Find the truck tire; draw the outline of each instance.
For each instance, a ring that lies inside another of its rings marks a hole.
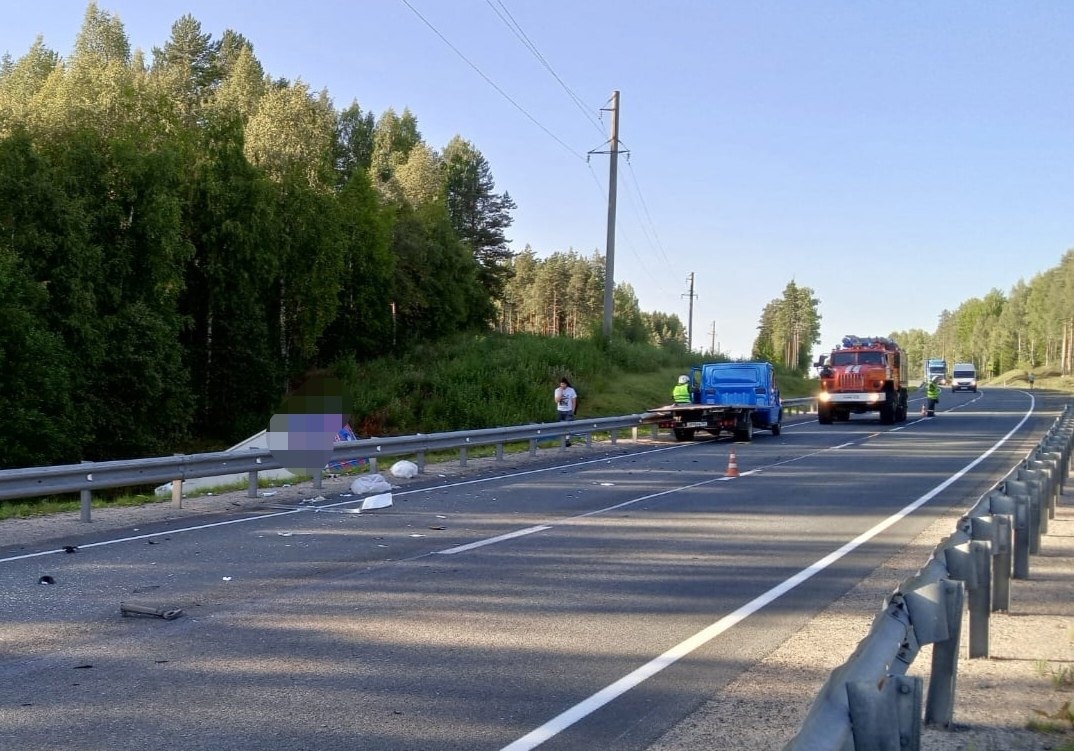
[[[818,423],[824,425],[829,425],[833,423],[832,413],[832,409],[830,405],[822,403],[818,403]]]
[[[908,412],[908,396],[906,388],[903,388],[898,391],[899,401],[896,410],[895,418],[896,422],[904,422],[907,420]]]
[[[693,440],[694,438],[694,429],[678,428],[674,428],[673,433],[675,440],[679,442]]]
[[[734,431],[734,440],[737,442],[749,442],[752,440],[753,432],[753,427],[752,420],[747,416],[744,427],[736,427]]]
[[[883,425],[895,424],[895,411],[897,407],[896,403],[897,397],[894,391],[889,390],[884,392],[884,403],[880,405],[880,423]]]
[[[770,429],[774,436],[779,436],[781,433],[781,423],[777,422],[772,425]]]

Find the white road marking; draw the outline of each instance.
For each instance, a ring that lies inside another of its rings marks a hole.
[[[538,525],[471,543],[458,546],[437,552],[444,555],[449,555],[464,552],[485,546],[539,532],[553,528],[548,525]]]

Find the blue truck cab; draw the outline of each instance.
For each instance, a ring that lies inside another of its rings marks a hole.
[[[732,432],[736,440],[751,441],[754,428],[769,430],[775,435],[780,435],[782,419],[782,405],[773,367],[770,362],[719,362],[691,367],[690,378],[691,403],[679,404],[656,410],[666,417],[658,424],[672,428],[676,440],[691,440],[697,430],[704,430],[717,437],[723,431]]]

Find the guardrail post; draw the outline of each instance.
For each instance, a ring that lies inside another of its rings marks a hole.
[[[1040,481],[1019,478],[1015,480],[1005,480],[1004,485],[1004,492],[1013,495],[1023,496],[1028,499],[1027,534],[1028,532],[1029,553],[1034,554],[1039,553],[1040,539],[1040,511],[1041,485]],[[1017,474],[1022,475],[1023,470],[1019,470]]]
[[[919,677],[896,676],[888,675],[879,687],[874,681],[855,681],[846,683],[854,751],[919,751],[921,735],[921,713],[923,680]]]
[[[91,523],[91,513],[92,497],[91,490],[87,488],[83,488],[80,492],[80,521],[83,523]],[[92,481],[92,471],[87,473],[86,481]],[[92,462],[86,461],[80,461],[84,465],[92,464]]]
[[[172,479],[171,488],[171,498],[172,506],[176,508],[182,508],[182,486],[183,482],[181,478]],[[182,454],[172,454],[176,457],[182,457]]]
[[[991,585],[991,541],[975,540],[970,543],[971,556],[977,579],[977,586],[968,590],[969,632],[968,657],[972,659],[988,656],[990,643]]]
[[[247,495],[248,498],[256,498],[258,490],[258,473],[255,469],[248,472]],[[250,450],[258,450],[254,447],[250,447]]]
[[[1028,579],[1032,536],[1030,531],[1032,503],[1028,496],[1014,496],[1015,509],[1013,531],[1013,579]]]
[[[612,446],[616,446],[618,435],[618,429],[611,429],[609,432],[609,439]]]
[[[313,487],[319,490],[323,488],[323,468],[317,468],[312,470],[312,477]]]
[[[468,451],[468,446],[461,446],[459,450],[459,455],[460,467],[467,467]]]
[[[424,473],[426,468],[426,451],[419,451],[416,455],[416,464],[418,468],[419,473]]]
[[[1026,460],[1017,471],[1019,479],[1025,479],[1030,482],[1038,482],[1039,492],[1038,521],[1041,535],[1047,533],[1050,514],[1051,499],[1054,490],[1050,472],[1048,468],[1042,466],[1038,467],[1032,466],[1037,463]],[[1039,539],[1038,541],[1038,549],[1032,552],[1039,552]]]
[[[369,457],[368,461],[369,467],[369,471],[372,475],[378,473],[378,461],[376,457]]]
[[[504,458],[504,443],[496,443],[496,459],[501,462]]]
[[[994,514],[993,539],[993,587],[992,608],[993,612],[1009,612],[1010,604],[1010,585],[1012,565],[1012,514]]]
[[[964,582],[952,580],[943,580],[944,602],[948,638],[934,643],[932,657],[930,679],[927,694],[924,720],[926,724],[948,728],[953,718],[954,698],[961,631],[961,624],[965,595]]]
[[[538,443],[536,438],[531,438],[529,441],[529,453],[531,457],[537,455],[538,449]]]
[[[971,540],[961,544],[944,546],[943,551],[947,569],[951,578],[965,583],[969,614],[969,658],[988,656],[988,646],[991,578],[990,573],[990,543]]]
[[[1039,455],[1042,460],[1055,462],[1057,481],[1057,496],[1061,496],[1065,494],[1065,490],[1066,476],[1069,469],[1069,465],[1065,458],[1065,454],[1061,451],[1050,441],[1046,439],[1041,445]]]

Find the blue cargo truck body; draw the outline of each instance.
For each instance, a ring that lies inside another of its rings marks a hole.
[[[775,435],[780,435],[782,419],[782,405],[772,364],[767,362],[724,362],[703,364],[690,368],[690,403],[675,404],[649,410],[662,416],[658,426],[672,429],[676,440],[692,440],[699,429],[718,437],[723,432],[732,433],[735,440],[746,441],[752,440],[754,428],[769,430]]]

